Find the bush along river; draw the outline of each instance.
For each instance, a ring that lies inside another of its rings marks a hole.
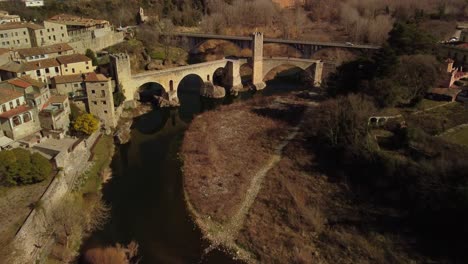
[[[192,119],[196,114],[212,109],[221,104],[227,104],[240,100],[244,100],[258,96],[264,96],[299,89],[300,85],[287,82],[270,82],[266,88],[259,92],[243,92],[234,98],[229,96],[222,99],[207,99],[199,96],[199,86],[195,81],[187,80],[179,85],[179,98],[182,105],[178,108],[174,109],[154,107],[152,111],[135,118],[132,128],[130,143],[116,146],[116,151],[111,164],[111,168],[113,172],[112,179],[103,186],[103,198],[111,208],[111,215],[105,226],[100,230],[95,232],[83,242],[82,254],[88,248],[114,246],[118,243],[124,245],[132,241],[138,242],[140,263],[239,263],[220,250],[215,250],[205,255],[204,250],[208,247],[208,243],[203,240],[199,230],[191,220],[185,205],[182,181],[181,162],[178,157],[179,148],[183,138],[184,132]]]

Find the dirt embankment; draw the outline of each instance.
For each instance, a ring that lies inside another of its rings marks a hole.
[[[236,257],[250,263],[405,263],[426,261],[411,249],[411,239],[396,225],[402,216],[388,208],[378,208],[355,194],[345,181],[326,175],[307,136],[307,122],[301,121],[302,116],[313,116],[314,103],[289,96],[288,98],[270,98],[260,102],[231,105],[212,112],[206,113],[194,120],[185,137],[182,152],[184,163],[184,186],[187,204],[195,221],[212,244],[206,251],[219,246],[226,248]]]

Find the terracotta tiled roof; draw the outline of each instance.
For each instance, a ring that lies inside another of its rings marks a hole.
[[[79,62],[90,61],[92,60],[86,56],[82,54],[73,54],[71,55],[61,56],[56,58],[57,61],[61,64],[67,64]]]
[[[60,66],[59,62],[54,58],[48,58],[50,59],[36,60],[38,61],[25,62],[24,64],[23,71],[28,71],[41,69]]]
[[[12,22],[10,23],[0,24],[0,30],[21,29],[19,28],[29,28],[35,30],[40,29],[44,29],[44,27],[37,24],[31,23]]]
[[[106,77],[102,74],[98,74],[94,72],[90,73],[87,73],[85,76],[85,81],[88,82],[99,82],[108,81],[108,78]]]
[[[24,88],[25,89],[31,86],[31,84],[20,79],[11,79],[6,81],[8,82],[8,83],[20,88]]]
[[[7,53],[9,53],[10,50],[5,48],[0,48],[0,55]]]
[[[46,86],[46,84],[42,82],[32,78],[28,76],[17,77],[20,79],[25,82],[26,82],[35,87],[41,88]]]
[[[49,46],[37,47],[20,49],[16,50],[22,57],[26,57],[38,55],[56,53],[60,52],[74,50],[71,46],[66,43],[61,43],[52,45]]]
[[[70,74],[72,75],[68,75],[56,76],[52,78],[55,82],[57,84],[70,83],[81,82],[83,81],[83,77],[82,74]]]
[[[2,104],[23,96],[23,93],[17,92],[19,91],[12,90],[8,88],[1,88],[0,86],[0,104]]]
[[[20,63],[16,62],[13,62],[11,61],[5,64],[1,65],[0,66],[0,70],[2,70],[10,72],[14,72],[18,73],[23,72],[24,65]]]
[[[86,18],[71,15],[65,14],[60,14],[52,17],[47,20],[48,21],[72,26],[73,24],[74,26],[91,27],[97,25],[109,24],[109,22],[105,20],[101,20]]]
[[[32,109],[32,108],[27,105],[22,105],[20,106],[15,108],[9,111],[1,113],[0,116],[0,118],[8,119],[16,115],[23,113]]]

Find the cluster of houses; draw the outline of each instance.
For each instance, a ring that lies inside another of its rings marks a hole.
[[[100,120],[102,129],[109,131],[116,126],[117,121],[113,97],[115,90],[115,81],[100,73],[96,73],[96,68],[91,59],[83,54],[83,50],[78,50],[71,43],[78,43],[82,40],[93,39],[113,31],[108,21],[91,19],[62,14],[52,17],[40,24],[20,21],[19,17],[0,11],[0,26],[0,150],[14,146],[30,147],[50,138],[63,139],[68,134],[70,125],[70,101],[75,101],[77,106],[93,114]]]

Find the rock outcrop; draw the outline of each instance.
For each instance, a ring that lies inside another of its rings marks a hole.
[[[156,103],[159,107],[163,108],[168,107],[176,107],[180,106],[180,101],[179,103],[178,99],[169,100],[161,96],[156,96],[155,94],[154,98],[156,99]]]
[[[201,88],[200,94],[205,97],[212,98],[221,98],[225,97],[226,93],[225,89],[223,87],[212,84],[214,83],[208,82],[204,82],[204,83]]]

